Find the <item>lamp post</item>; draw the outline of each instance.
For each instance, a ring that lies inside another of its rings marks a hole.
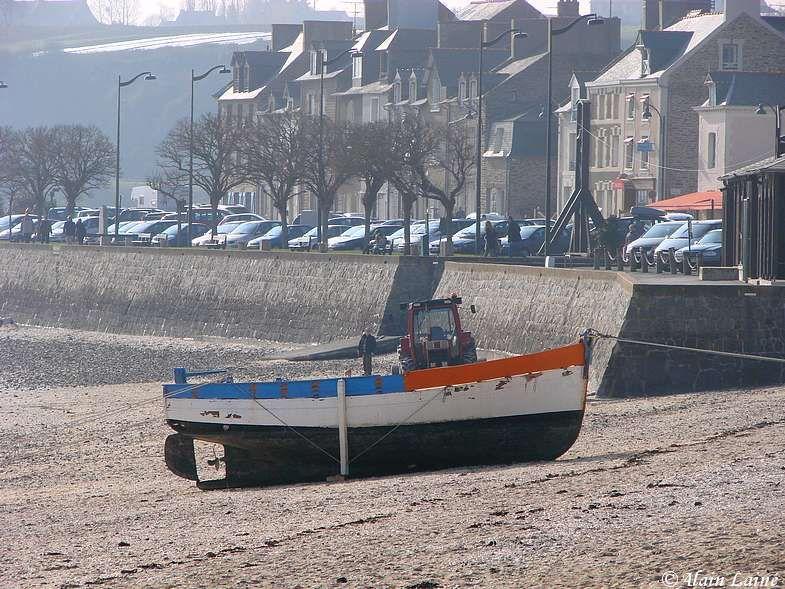
[[[658,140],[660,147],[658,158],[657,186],[657,191],[659,199],[665,199],[664,188],[664,178],[666,170],[665,165],[666,158],[665,156],[666,144],[664,136],[665,130],[665,119],[660,110],[652,105],[648,97],[642,99],[643,105],[643,111],[641,116],[644,121],[650,121],[652,109],[657,113],[659,120],[659,135]]]
[[[781,112],[785,110],[785,106],[780,105],[774,106],[762,101],[757,107],[756,114],[761,115],[767,114],[764,106],[771,108],[772,112],[775,116],[775,133],[774,156],[776,159],[782,154],[781,121]]]
[[[580,16],[564,27],[553,30],[551,17],[547,21],[547,92],[545,105],[546,109],[546,164],[545,231],[544,253],[547,261],[550,254],[550,235],[552,211],[551,176],[552,165],[551,161],[552,147],[551,135],[552,131],[552,59],[553,37],[566,33],[580,22],[586,21],[587,25],[594,25],[603,24],[604,20],[593,13]]]
[[[118,76],[117,107],[117,126],[116,151],[115,206],[114,226],[115,232],[115,243],[118,243],[119,239],[120,196],[120,189],[119,185],[120,177],[120,136],[121,92],[122,88],[129,86],[144,75],[146,81],[156,80],[156,76],[148,71],[143,72],[124,82],[122,80],[122,76]]]
[[[187,239],[188,247],[191,247],[192,243],[193,205],[193,140],[194,116],[194,89],[195,83],[204,79],[216,70],[220,70],[219,74],[229,74],[231,72],[224,63],[213,67],[201,75],[196,75],[194,69],[191,70],[190,114],[189,141],[189,181],[188,202],[187,225]]]
[[[517,38],[524,38],[529,34],[521,32],[517,29],[513,28],[499,35],[491,41],[484,41],[485,26],[483,22],[480,32],[478,78],[478,94],[476,157],[476,176],[475,180],[476,186],[475,212],[476,216],[475,225],[475,252],[478,256],[481,251],[481,205],[482,189],[481,185],[482,175],[482,128],[483,106],[483,65],[484,49],[494,46],[496,44],[507,35],[512,35],[511,43]]]
[[[348,54],[355,56],[361,56],[362,52],[356,52],[353,48],[349,48],[330,60],[327,59],[327,54],[323,48],[320,52],[320,89],[319,112],[319,140],[318,165],[320,196],[324,193],[324,156],[323,152],[324,142],[324,77],[326,68]],[[322,238],[322,225],[323,221],[322,214],[322,205],[320,201],[317,205],[317,236],[320,252],[326,245]]]

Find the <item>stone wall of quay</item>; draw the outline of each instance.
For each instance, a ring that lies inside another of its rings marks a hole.
[[[183,337],[203,336],[242,337],[291,342],[322,342],[357,336],[369,325],[388,333],[401,332],[404,315],[396,305],[388,304],[392,292],[397,297],[429,298],[431,289],[433,266],[420,260],[346,255],[322,257],[292,253],[199,251],[135,248],[50,247],[30,245],[0,246],[0,314],[24,323],[102,331]]]
[[[298,343],[325,342],[357,337],[369,324],[385,335],[401,334],[405,328],[401,302],[460,294],[464,300],[463,319],[482,348],[523,354],[573,342],[588,328],[634,340],[785,358],[785,291],[780,287],[751,286],[738,283],[699,283],[695,280],[635,276],[603,271],[536,268],[485,263],[445,262],[434,259],[277,253],[0,245],[0,316],[11,316],[19,323],[123,333],[191,337],[206,336],[245,337]],[[603,340],[595,348],[589,388],[605,398],[747,387],[785,382],[785,365]],[[469,314],[468,304],[476,304],[479,313]]]

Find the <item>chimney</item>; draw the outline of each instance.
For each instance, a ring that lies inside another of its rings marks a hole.
[[[579,0],[559,0],[557,6],[557,15],[561,17],[576,17],[580,15],[579,8]]]
[[[761,11],[761,5],[760,0],[725,0],[725,21],[729,22],[733,20],[743,12],[754,17],[760,17]]]

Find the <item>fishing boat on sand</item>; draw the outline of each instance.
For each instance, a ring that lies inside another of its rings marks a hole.
[[[196,482],[200,488],[270,485],[322,481],[339,473],[359,477],[468,466],[505,464],[556,459],[571,447],[579,435],[584,414],[591,346],[590,337],[584,336],[577,343],[537,353],[466,363],[456,354],[452,362],[447,350],[436,367],[410,369],[400,374],[267,382],[233,382],[230,377],[221,382],[191,384],[186,369],[175,369],[175,383],[163,385],[166,422],[176,433],[169,435],[165,444],[166,465],[174,474]],[[424,325],[427,333],[448,339],[447,349],[467,339],[460,328],[456,302],[458,298],[409,304],[410,341],[416,341]],[[199,481],[193,440],[221,444],[224,449],[225,480]],[[451,317],[435,332],[431,322],[417,321],[443,308],[451,301]],[[444,345],[434,345],[425,337],[421,350],[443,352]],[[416,357],[417,345],[409,345]]]

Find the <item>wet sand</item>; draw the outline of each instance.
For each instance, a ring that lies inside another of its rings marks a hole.
[[[160,383],[175,364],[203,367],[251,363],[258,378],[340,373],[357,362],[291,364],[267,359],[277,344],[240,342],[225,350],[219,342],[134,338],[24,327],[0,332],[0,433],[2,437],[0,487],[4,557],[0,563],[1,587],[491,587],[687,587],[688,574],[743,579],[750,575],[784,574],[785,389],[737,391],[630,400],[590,401],[582,434],[573,449],[557,462],[474,469],[288,487],[203,492],[168,472],[163,461],[163,440],[170,431],[163,422]]]

